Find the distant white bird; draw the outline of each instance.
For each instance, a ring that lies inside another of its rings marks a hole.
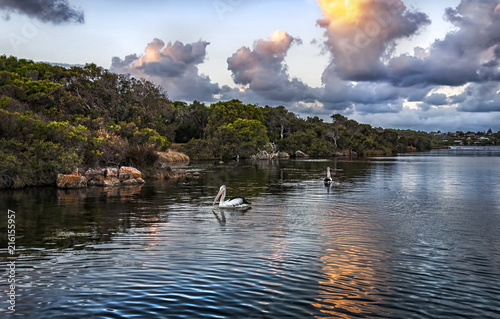
[[[324,183],[326,184],[330,184],[332,183],[332,179],[330,169],[331,168],[327,167],[327,174],[325,178],[324,179]]]
[[[250,203],[247,201],[242,197],[234,197],[226,201],[224,200],[226,195],[226,186],[222,185],[220,188],[218,193],[212,205],[212,207],[216,203],[220,196],[219,208],[234,208],[247,207]]]

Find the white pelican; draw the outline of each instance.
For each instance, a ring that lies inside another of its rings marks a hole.
[[[326,184],[330,184],[332,183],[331,172],[330,174],[330,169],[331,168],[327,167],[327,174],[325,178],[324,179],[324,183]]]
[[[223,184],[220,188],[218,193],[212,205],[212,207],[216,203],[220,196],[219,208],[234,208],[247,207],[250,203],[247,201],[242,197],[234,197],[226,201],[224,200],[226,195],[226,186]]]

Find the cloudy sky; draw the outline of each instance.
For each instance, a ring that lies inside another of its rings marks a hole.
[[[116,73],[127,73],[150,80],[163,86],[172,100],[212,102],[237,98],[246,103],[275,106],[282,105],[303,117],[318,116],[329,122],[331,114],[340,113],[359,122],[387,128],[405,128],[429,131],[475,131],[500,131],[500,0],[262,0],[145,0],[141,1],[123,0],[0,0],[0,53],[33,60],[72,64],[95,63]]]

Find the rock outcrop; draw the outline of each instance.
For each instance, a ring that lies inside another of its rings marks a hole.
[[[114,167],[109,167],[100,169],[90,168],[82,175],[76,170],[71,174],[67,175],[63,174],[58,174],[56,182],[56,186],[59,188],[85,188],[88,186],[96,186],[109,187],[124,186],[145,184],[145,182],[142,178],[142,173],[135,168],[123,166],[119,169]]]
[[[63,174],[57,174],[56,184],[58,188],[86,188],[87,186],[87,180],[85,176],[82,176],[78,174],[71,174],[67,175]]]
[[[142,175],[140,171],[135,168],[131,167],[122,166],[119,171],[119,179],[121,184],[124,185],[133,185],[142,184],[145,182],[142,178]]]

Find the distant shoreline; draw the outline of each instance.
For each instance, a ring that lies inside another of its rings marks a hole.
[[[476,146],[472,146],[466,145],[468,146],[449,146],[449,149],[452,150],[488,150],[495,149],[500,150],[500,146],[494,145]]]

